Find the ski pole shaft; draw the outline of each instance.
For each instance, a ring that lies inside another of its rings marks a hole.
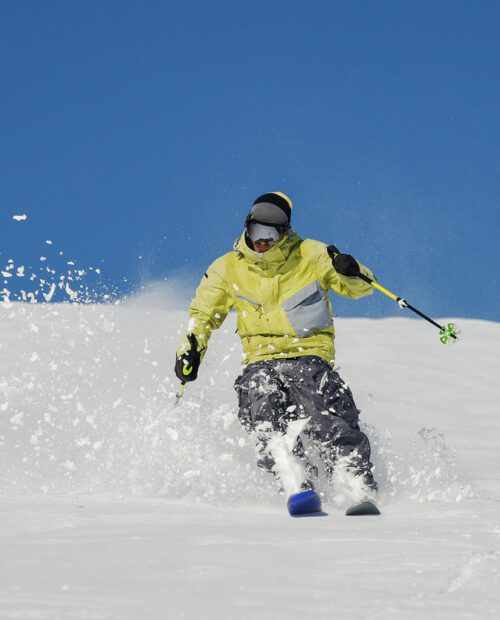
[[[404,299],[396,295],[370,278],[364,274],[360,273],[358,276],[359,278],[368,283],[373,287],[392,299],[398,303],[400,307],[407,308],[439,329],[442,330],[445,328],[439,324],[419,310],[410,304]],[[458,337],[454,334],[450,334],[451,337],[455,339]]]
[[[178,405],[184,393],[186,383],[182,381],[181,382],[176,394],[176,399],[174,405],[175,409]]]

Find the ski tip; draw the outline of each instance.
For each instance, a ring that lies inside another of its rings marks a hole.
[[[295,516],[314,513],[318,513],[322,511],[321,499],[317,493],[313,490],[307,490],[290,496],[287,503],[287,507],[290,515]]]
[[[349,507],[346,512],[346,516],[351,516],[374,515],[381,515],[380,511],[374,502],[367,500],[362,501]]]

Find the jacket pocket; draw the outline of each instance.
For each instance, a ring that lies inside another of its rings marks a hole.
[[[262,304],[258,301],[252,299],[246,296],[238,294],[237,295],[236,293],[235,298],[244,300],[251,304],[254,308],[258,310],[262,308]]]
[[[294,329],[298,337],[306,337],[311,335],[315,332],[328,328],[332,326],[332,319],[327,297],[327,294],[318,281],[314,281],[306,286],[302,289],[283,302],[282,307]]]

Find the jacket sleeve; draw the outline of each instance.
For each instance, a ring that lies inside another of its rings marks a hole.
[[[190,347],[187,337],[188,334],[195,334],[202,359],[206,351],[211,332],[221,326],[233,304],[232,297],[229,287],[224,277],[223,257],[213,263],[209,268],[197,288],[195,296],[189,307],[189,322],[186,334],[177,353],[180,355]]]
[[[304,248],[303,251],[313,261],[320,276],[323,284],[326,289],[330,289],[342,296],[354,299],[369,295],[373,293],[373,286],[356,277],[350,277],[339,274],[333,267],[332,260],[328,253],[327,245],[321,242],[312,240],[306,240],[303,244]],[[372,272],[357,260],[361,272],[376,281],[376,279]]]
[[[350,277],[339,274],[334,268],[329,255],[330,266],[326,276],[327,284],[329,288],[339,295],[353,299],[364,297],[373,293],[373,287],[369,284],[357,277]],[[372,280],[376,280],[375,276],[368,268],[357,260],[361,272]]]

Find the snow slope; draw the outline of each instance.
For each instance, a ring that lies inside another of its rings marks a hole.
[[[500,324],[458,319],[463,332],[461,342],[453,347],[442,347],[431,325],[408,318],[375,320],[337,319],[337,364],[355,394],[365,428],[372,440],[383,515],[377,518],[345,518],[344,513],[350,490],[340,482],[335,490],[322,481],[327,517],[291,520],[269,476],[255,468],[252,444],[238,423],[232,382],[238,373],[241,350],[232,319],[213,338],[199,381],[187,387],[181,406],[172,410],[177,383],[171,371],[175,349],[187,320],[183,305],[167,290],[115,304],[0,304],[0,618],[153,618],[385,618],[497,618],[500,614],[498,583],[500,573],[499,374]]]

